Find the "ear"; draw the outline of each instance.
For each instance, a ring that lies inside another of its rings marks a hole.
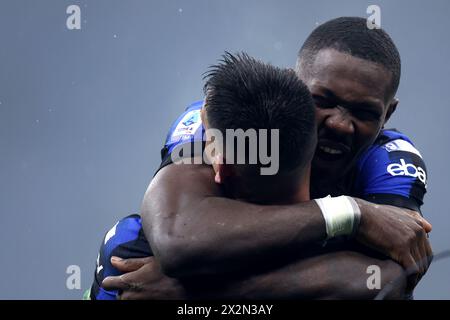
[[[216,158],[221,156],[219,155],[215,157],[213,165],[215,173],[215,182],[218,184],[224,184],[228,178],[232,176],[234,173],[231,165],[225,163],[225,162],[222,157],[220,160]]]
[[[204,101],[202,108],[200,110],[200,118],[202,123],[205,124],[206,122],[206,114],[205,103]]]
[[[215,178],[215,182],[219,184],[224,184],[232,175],[233,177],[233,171],[231,165],[223,164],[218,164],[218,170],[216,171]]]
[[[388,107],[388,108],[384,123],[383,125],[387,123],[391,116],[395,111],[398,105],[399,101],[398,99],[394,97],[391,101]]]

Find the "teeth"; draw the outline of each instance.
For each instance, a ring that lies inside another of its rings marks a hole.
[[[334,149],[328,147],[320,146],[319,148],[323,151],[330,154],[341,154],[344,153],[340,150]]]

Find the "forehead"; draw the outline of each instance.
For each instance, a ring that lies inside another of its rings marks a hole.
[[[333,49],[325,49],[318,52],[313,61],[311,66],[308,67],[308,76],[305,80],[309,88],[313,93],[318,90],[326,90],[330,91],[341,99],[347,101],[358,100],[370,100],[384,104],[388,98],[388,94],[391,81],[391,73],[387,71],[384,67],[376,63],[346,54]]]

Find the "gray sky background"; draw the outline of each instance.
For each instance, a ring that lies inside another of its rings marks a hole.
[[[429,174],[428,192],[423,211],[435,227],[431,239],[436,254],[450,248],[450,219],[447,204],[450,176],[448,168],[450,131],[448,124],[450,117],[449,78],[450,70],[449,23],[450,1],[354,1],[182,0],[126,1],[0,0],[0,227],[1,260],[0,299],[79,299],[83,291],[66,289],[66,268],[70,265],[80,265],[83,290],[89,287],[93,277],[96,256],[103,235],[120,217],[138,212],[143,194],[159,162],[160,148],[171,123],[189,103],[202,98],[202,73],[226,50],[233,52],[243,50],[254,56],[280,66],[293,66],[298,49],[315,26],[332,18],[347,15],[367,17],[366,7],[372,3],[381,6],[381,24],[392,36],[402,54],[403,70],[399,93],[400,105],[390,124],[408,134],[425,157]],[[435,262],[416,290],[416,299],[450,299],[450,259]],[[72,4],[81,6],[82,30],[68,30],[66,8]]]

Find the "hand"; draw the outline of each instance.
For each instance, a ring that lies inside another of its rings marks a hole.
[[[406,272],[409,277],[409,289],[415,286],[420,279],[426,272],[431,262],[433,255],[431,247],[427,238],[427,233],[432,230],[432,225],[416,212],[409,210],[392,206],[382,205],[378,205],[359,199],[355,199],[360,207],[361,211],[361,222],[356,236],[356,240],[369,247],[388,256],[406,269]]]
[[[116,257],[112,257],[111,260],[112,265],[125,274],[118,276],[111,276],[104,279],[102,283],[102,287],[107,290],[119,290],[118,300],[140,300],[147,299],[158,300],[185,299],[185,293],[183,287],[176,279],[165,276],[161,271],[157,260],[153,257],[139,258],[123,259]]]

